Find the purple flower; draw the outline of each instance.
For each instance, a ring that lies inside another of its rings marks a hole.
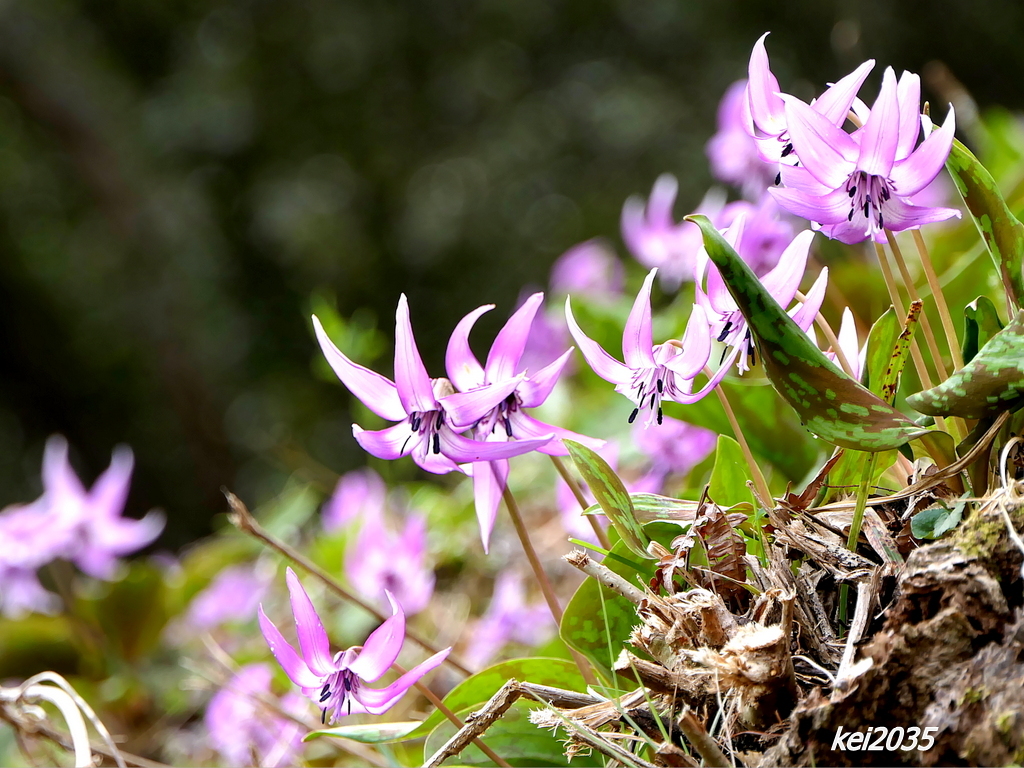
[[[571,352],[567,350],[556,360],[535,373],[517,372],[534,317],[543,301],[543,293],[535,293],[513,314],[494,340],[485,364],[481,365],[469,347],[469,335],[477,319],[494,305],[484,305],[465,316],[453,332],[446,352],[446,368],[459,393],[444,397],[442,402],[456,427],[471,427],[474,438],[493,444],[530,440],[537,442],[547,436],[550,441],[536,445],[536,450],[551,455],[566,455],[567,451],[559,438],[569,438],[595,447],[604,443],[567,430],[541,422],[526,414],[524,409],[540,406],[552,391]],[[469,470],[474,480],[475,505],[485,552],[508,475],[508,461],[493,460],[488,462],[475,462]],[[496,404],[488,392],[499,387],[507,394]],[[504,382],[512,382],[512,389],[505,388]]]
[[[206,709],[204,720],[210,745],[231,765],[241,766],[245,765],[278,766],[297,765],[305,729],[298,723],[282,716],[259,699],[271,697],[272,672],[267,664],[258,663],[244,666],[211,699]],[[283,710],[297,717],[304,716],[307,705],[297,694],[289,694],[281,698],[280,705]]]
[[[722,368],[728,368],[735,359],[740,373],[748,370],[748,361],[753,359],[755,351],[747,323],[717,270],[711,262],[706,252],[702,252],[696,274],[696,305],[702,307],[710,324],[711,333],[728,348],[723,354]],[[763,285],[782,307],[786,307],[793,301],[805,271],[809,248],[815,232],[807,230],[798,234],[784,251],[776,267],[761,278]],[[791,315],[804,332],[812,324],[822,303],[827,282],[827,268],[823,268],[818,278],[806,295],[807,301],[790,310]],[[745,221],[741,218],[722,234],[733,247],[741,240]],[[729,354],[729,361],[725,362],[725,354]]]
[[[536,313],[528,335],[523,354],[520,360],[520,369],[533,371],[542,369],[562,356],[572,342],[560,307],[544,307]],[[571,356],[563,368],[563,374],[567,375],[573,372],[575,361]],[[517,306],[521,306],[530,297],[521,296]]]
[[[824,234],[848,244],[870,239],[881,238],[883,228],[898,231],[961,215],[956,209],[914,205],[910,198],[925,189],[943,167],[951,147],[956,123],[952,106],[943,125],[914,149],[920,132],[919,78],[906,72],[898,83],[891,67],[884,72],[882,88],[863,126],[852,134],[845,133],[808,105],[790,96],[784,97],[786,118],[794,150],[801,166],[783,168],[782,176],[787,188],[769,190],[783,208],[819,224]]]
[[[738,238],[734,246],[737,253],[758,276],[762,276],[777,265],[783,253],[794,237],[794,228],[789,217],[783,218],[779,207],[770,195],[765,194],[756,205],[745,201],[735,201],[725,206],[717,215],[710,217],[713,224],[720,230],[732,227],[742,219],[742,226],[737,226]],[[698,228],[694,227],[698,240],[694,253],[699,254],[704,245]]]
[[[439,398],[455,393],[448,379],[431,379],[426,372],[412,333],[407,300],[404,294],[400,297],[396,317],[395,382],[351,361],[330,341],[318,319],[312,316],[318,340],[328,362],[345,386],[372,411],[386,420],[400,422],[390,427],[377,431],[367,431],[353,424],[353,432],[358,443],[371,455],[385,459],[394,459],[411,454],[415,463],[428,472],[443,474],[459,469],[458,464],[509,458],[541,447],[550,440],[550,435],[540,439],[511,442],[484,442],[468,439],[460,435],[468,426],[454,428]],[[510,395],[519,383],[514,378],[477,394],[480,401],[494,407]]]
[[[678,183],[675,177],[664,173],[656,180],[647,203],[638,196],[629,197],[623,207],[620,226],[623,239],[628,249],[642,266],[660,269],[662,285],[673,291],[685,280],[692,279],[694,260],[702,241],[698,230],[683,223],[675,223],[672,212],[678,190]],[[711,218],[724,204],[724,197],[720,200],[715,196],[708,196],[696,212],[706,214]]]
[[[385,483],[373,469],[366,467],[343,474],[339,479],[331,497],[324,506],[322,512],[322,523],[324,530],[330,532],[338,529],[356,520],[366,520],[380,517],[385,504],[387,489]]]
[[[237,565],[227,567],[220,571],[210,584],[193,599],[188,608],[186,621],[194,629],[209,630],[227,622],[251,620],[252,614],[262,598],[268,585],[267,580],[256,575],[251,565]]]
[[[794,161],[790,156],[794,149],[791,139],[789,118],[778,81],[771,71],[764,41],[769,33],[765,33],[755,44],[748,64],[748,95],[749,119],[745,124],[751,135],[755,137],[762,158],[769,162],[783,162],[784,166]],[[810,107],[824,121],[837,128],[844,124],[861,86],[874,65],[874,60],[869,60],[860,65],[857,69],[828,88]]]
[[[463,658],[473,667],[480,668],[487,664],[508,642],[513,641],[530,646],[538,645],[551,637],[556,629],[549,610],[543,602],[526,603],[524,586],[521,575],[512,571],[504,571],[497,577],[491,602],[486,612],[478,621],[472,633],[472,638]]]
[[[867,344],[860,346],[855,319],[851,311],[847,306],[843,312],[840,330],[836,336],[839,346],[851,367],[851,375],[855,380],[860,380],[866,357]],[[826,352],[826,356],[838,365],[840,364],[835,350]]]
[[[370,688],[366,684],[379,680],[395,662],[404,643],[405,631],[405,617],[401,607],[391,595],[387,594],[394,614],[369,635],[363,645],[350,648],[331,656],[328,636],[307,594],[293,571],[288,567],[286,575],[300,651],[296,652],[265,614],[261,605],[258,610],[260,627],[271,651],[289,678],[322,709],[324,723],[329,710],[331,723],[348,714],[382,714],[392,707],[419,679],[442,663],[451,649],[446,649],[431,656],[384,688]]]
[[[555,262],[551,271],[549,281],[552,291],[559,293],[572,293],[585,296],[599,301],[613,299],[622,293],[624,281],[624,272],[621,262],[602,239],[595,238],[574,246],[559,257]]]
[[[53,517],[40,501],[31,504],[6,507],[0,515],[0,608],[5,616],[17,619],[28,612],[55,613],[59,608],[59,598],[42,587],[35,573],[38,568],[63,555],[68,545],[68,536],[54,525]]]
[[[694,305],[682,341],[672,340],[653,346],[650,295],[657,269],[652,269],[638,294],[626,323],[623,334],[623,363],[610,356],[599,344],[585,335],[572,314],[570,297],[566,298],[566,316],[569,328],[587,362],[598,376],[616,385],[615,390],[629,398],[637,405],[628,420],[632,424],[643,409],[649,412],[644,425],[649,426],[656,417],[659,425],[663,420],[661,403],[663,399],[680,403],[694,403],[704,397],[725,377],[727,366],[723,366],[699,392],[692,393],[693,381],[709,361],[711,349],[711,336],[704,308]]]
[[[114,451],[110,466],[87,492],[68,461],[68,443],[62,436],[53,436],[47,442],[44,454],[43,469],[44,494],[41,501],[50,512],[57,536],[65,539],[67,548],[62,554],[77,565],[86,574],[106,580],[113,578],[118,557],[135,551],[153,542],[164,528],[165,518],[160,512],[152,511],[139,520],[122,517],[133,468],[133,455],[128,447],[119,447]]]
[[[365,519],[345,558],[345,571],[349,580],[361,594],[377,600],[378,604],[386,604],[389,592],[409,614],[418,613],[428,605],[432,595],[435,581],[433,571],[426,564],[426,521],[422,516],[412,515],[407,519],[404,530],[397,534],[392,532],[378,514]]]
[[[709,430],[675,419],[666,417],[662,428],[655,430],[646,430],[635,426],[632,432],[634,443],[650,462],[650,467],[645,478],[646,483],[658,488],[653,492],[659,492],[663,488],[665,479],[671,474],[685,475],[710,454],[716,444],[717,434]]]
[[[767,162],[760,155],[757,145],[748,128],[750,118],[746,80],[740,80],[732,84],[726,91],[720,103],[717,114],[718,131],[708,142],[705,149],[714,177],[741,189],[745,197],[754,200],[759,200],[773,180],[777,172],[775,165]]]

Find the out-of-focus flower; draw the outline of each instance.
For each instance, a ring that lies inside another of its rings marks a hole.
[[[696,272],[697,281],[695,301],[706,313],[712,334],[728,348],[723,354],[722,368],[728,368],[735,359],[740,373],[749,369],[748,359],[753,360],[755,349],[747,323],[716,268],[711,263],[707,253],[703,250]],[[786,307],[793,301],[805,271],[809,248],[814,232],[808,230],[798,234],[784,251],[776,267],[761,278],[762,284],[781,306]],[[791,315],[804,332],[812,324],[823,300],[827,281],[827,268],[823,268],[818,278],[806,296],[806,301],[790,310]],[[734,247],[740,241],[745,223],[742,217],[721,234]],[[726,353],[730,356],[728,362],[724,362]]]
[[[526,344],[520,362],[520,370],[538,371],[560,358],[572,342],[560,306],[553,307],[543,306],[535,315],[528,334]],[[574,371],[575,360],[571,355],[563,368],[563,374],[568,375]],[[518,306],[522,306],[532,294],[520,296]]]
[[[325,504],[322,511],[322,523],[324,530],[330,532],[338,529],[356,520],[368,520],[380,517],[385,504],[387,489],[383,480],[372,468],[366,467],[346,473],[340,477],[330,498]]]
[[[587,362],[598,376],[616,385],[615,390],[629,398],[637,405],[628,420],[632,424],[642,410],[649,412],[644,424],[648,427],[656,418],[660,425],[663,419],[661,404],[663,399],[680,403],[694,403],[708,394],[725,376],[727,366],[723,366],[699,392],[692,393],[693,381],[710,359],[711,337],[704,309],[695,305],[681,341],[672,340],[653,346],[650,295],[657,269],[653,269],[648,275],[634,303],[623,332],[624,364],[610,356],[599,344],[585,335],[573,316],[569,296],[566,301],[566,316],[570,330]]]
[[[222,569],[207,587],[198,594],[189,605],[186,616],[186,623],[195,629],[209,630],[228,622],[249,621],[268,587],[267,580],[259,577],[253,570],[252,565],[234,565]]]
[[[881,240],[883,228],[899,231],[961,215],[957,209],[914,205],[910,198],[923,190],[942,169],[952,144],[956,121],[952,106],[943,125],[914,149],[921,127],[918,77],[905,73],[898,83],[891,67],[884,72],[882,88],[863,126],[851,135],[844,132],[802,101],[785,95],[785,110],[790,139],[801,166],[784,168],[781,176],[787,188],[770,190],[782,207],[819,225],[825,235],[846,243],[857,243],[869,238]]]
[[[39,501],[32,504],[6,507],[0,514],[0,608],[5,616],[16,618],[30,612],[55,613],[59,606],[59,598],[42,587],[36,575],[38,568],[63,555],[67,548],[68,536],[55,526],[53,517]]]
[[[258,663],[244,666],[211,699],[206,709],[204,720],[210,745],[231,765],[240,766],[258,765],[275,767],[297,764],[305,729],[299,724],[283,716],[259,700],[264,697],[272,697],[271,688],[272,672],[267,664]],[[280,698],[280,708],[297,717],[304,715],[308,706],[300,696],[293,693]]]
[[[748,103],[750,120],[744,123],[757,141],[757,145],[763,159],[770,162],[792,163],[794,146],[791,142],[789,119],[779,83],[771,71],[764,41],[769,33],[765,33],[755,44],[748,65]],[[809,107],[825,121],[837,129],[844,124],[861,86],[874,65],[874,60],[868,60],[851,73],[830,87]]]
[[[428,472],[444,474],[458,469],[458,464],[503,459],[529,452],[546,444],[550,438],[509,442],[485,442],[468,439],[459,434],[469,426],[454,429],[439,399],[455,391],[448,379],[431,379],[426,372],[412,333],[407,300],[404,294],[400,298],[396,315],[395,382],[351,361],[330,341],[318,319],[313,315],[315,332],[327,360],[344,385],[373,412],[385,419],[400,422],[380,431],[367,431],[353,424],[353,432],[358,443],[371,455],[385,459],[395,459],[411,454],[415,463]],[[479,393],[478,398],[494,407],[510,395],[520,383],[513,378]]]
[[[859,381],[862,374],[865,362],[867,345],[861,346],[859,342],[855,319],[848,306],[843,313],[839,332],[836,336],[840,347],[851,368],[850,376]],[[826,352],[826,356],[838,365],[840,364],[837,353],[833,350]]]
[[[508,569],[497,576],[491,602],[486,612],[476,623],[464,658],[471,667],[480,668],[487,664],[508,642],[513,641],[529,646],[535,646],[550,638],[556,629],[548,607],[542,602],[527,604],[522,576]]]
[[[717,113],[717,132],[707,143],[705,151],[710,163],[712,173],[718,180],[738,187],[748,199],[756,201],[760,199],[777,174],[776,165],[765,161],[759,154],[757,145],[748,127],[750,119],[746,80],[741,80],[733,83],[726,91],[719,105]]]
[[[350,547],[345,559],[345,571],[349,580],[361,594],[375,600],[380,605],[387,605],[387,593],[391,593],[408,614],[418,613],[428,605],[432,595],[435,581],[434,573],[426,564],[427,531],[425,518],[417,515],[407,517],[404,531],[394,534],[380,516],[365,518],[359,533]]]
[[[595,238],[574,246],[559,257],[555,262],[551,270],[549,281],[552,291],[556,293],[571,293],[597,300],[613,299],[622,293],[624,282],[624,271],[621,263],[602,238]]]
[[[695,466],[710,454],[716,445],[717,435],[710,430],[675,419],[666,416],[662,428],[655,430],[650,430],[634,427],[632,433],[634,443],[650,462],[650,468],[644,478],[644,484],[654,487],[653,492],[661,492],[665,479],[671,474],[686,475]]]
[[[405,617],[402,609],[391,594],[386,594],[394,614],[369,635],[363,645],[350,648],[331,656],[328,636],[307,594],[293,571],[288,567],[286,575],[300,651],[296,652],[265,614],[261,605],[258,610],[260,627],[271,651],[289,678],[313,701],[322,709],[324,723],[329,711],[331,724],[347,714],[382,714],[393,706],[420,678],[443,662],[451,649],[446,649],[431,656],[384,688],[371,688],[366,685],[381,678],[397,659],[405,639]]]
[[[672,211],[678,190],[678,183],[675,177],[664,173],[656,180],[646,204],[640,196],[633,196],[627,199],[622,210],[620,226],[623,239],[627,247],[640,264],[646,267],[660,269],[661,283],[666,289],[674,290],[684,281],[692,279],[694,260],[701,241],[699,235],[692,232],[697,228],[674,222]],[[708,196],[696,212],[711,216],[724,205],[724,199]]]
[[[567,350],[551,364],[532,374],[517,371],[534,317],[543,300],[543,293],[535,293],[515,312],[495,338],[484,365],[480,364],[469,346],[469,333],[478,318],[494,306],[485,305],[466,315],[453,332],[446,351],[446,368],[459,393],[443,397],[440,401],[457,428],[471,427],[473,438],[495,444],[527,440],[538,443],[534,449],[550,455],[566,455],[567,451],[559,438],[569,438],[595,447],[604,443],[531,418],[523,409],[540,406],[551,393],[571,352]],[[475,505],[485,552],[508,475],[508,462],[501,460],[474,463],[469,473],[473,476]],[[496,403],[486,393],[508,381],[514,382],[501,401]],[[550,442],[542,442],[545,435]]]

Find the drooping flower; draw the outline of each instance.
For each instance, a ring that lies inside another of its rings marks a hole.
[[[551,438],[505,442],[483,442],[461,436],[469,425],[454,428],[440,399],[455,392],[449,379],[431,379],[426,372],[412,333],[407,300],[403,293],[396,314],[395,382],[351,361],[330,341],[318,319],[313,315],[315,332],[325,357],[344,385],[372,411],[386,420],[400,422],[384,430],[368,431],[353,424],[353,432],[358,443],[371,455],[385,459],[396,459],[410,454],[419,466],[430,473],[443,474],[459,469],[458,464],[503,459],[529,452],[546,444]],[[493,408],[507,398],[519,384],[513,377],[478,393],[479,400]]]
[[[297,764],[305,729],[298,723],[281,715],[262,702],[262,698],[272,697],[271,687],[272,673],[269,665],[257,663],[243,666],[211,699],[206,709],[204,721],[210,745],[231,765],[289,766]],[[281,709],[297,718],[305,715],[307,705],[299,695],[292,693],[281,697],[279,704]]]
[[[857,243],[869,238],[881,240],[883,228],[898,231],[961,215],[957,209],[914,205],[910,198],[923,190],[942,169],[952,144],[956,120],[951,106],[943,125],[914,149],[920,132],[919,84],[916,76],[905,74],[898,84],[892,68],[885,69],[882,88],[863,126],[850,135],[839,129],[806,104],[790,96],[784,97],[787,122],[794,151],[800,159],[800,167],[784,168],[781,176],[787,188],[769,190],[783,208],[820,225],[824,234],[846,243]]]
[[[549,283],[553,293],[572,293],[585,296],[600,301],[613,299],[622,293],[624,281],[624,272],[622,264],[604,240],[596,238],[579,244],[569,249],[556,260],[550,272]]]
[[[41,585],[36,574],[37,569],[64,554],[68,547],[69,536],[55,526],[53,517],[40,501],[33,504],[10,506],[0,512],[0,609],[6,617],[19,618],[29,612],[55,613],[59,606],[59,598]]]
[[[719,105],[717,113],[717,133],[706,143],[705,150],[714,177],[721,181],[738,187],[746,198],[756,201],[762,197],[766,189],[772,184],[777,172],[777,165],[765,161],[760,154],[756,143],[748,129],[750,117],[746,79],[732,83],[726,91]]]
[[[529,646],[536,646],[551,637],[556,629],[549,610],[543,601],[527,603],[522,576],[515,571],[505,570],[496,579],[492,599],[485,613],[478,621],[472,631],[472,638],[463,657],[471,667],[480,668],[487,664],[507,643],[513,641]]]
[[[367,466],[347,473],[340,477],[330,498],[326,503],[322,511],[322,523],[324,530],[330,532],[338,529],[356,520],[366,520],[380,517],[385,504],[387,489],[385,483],[375,471]]]
[[[425,518],[411,514],[406,520],[404,529],[399,533],[394,533],[381,515],[366,518],[345,557],[345,572],[349,580],[360,593],[382,605],[387,604],[387,595],[391,593],[408,614],[418,613],[428,605],[433,593],[435,577],[426,560],[427,531]]]
[[[704,250],[701,255],[696,272],[696,304],[705,311],[712,334],[728,348],[723,354],[722,368],[728,368],[735,360],[740,373],[747,371],[755,353],[755,347],[746,321],[717,270]],[[784,251],[776,267],[761,278],[762,284],[782,307],[786,307],[793,301],[805,271],[809,248],[815,232],[807,230],[798,234]],[[827,280],[827,268],[823,268],[818,278],[806,296],[806,301],[789,310],[791,315],[804,332],[812,324],[823,301]],[[745,221],[741,218],[721,234],[734,247],[741,238]]]
[[[221,570],[208,586],[199,593],[190,603],[186,615],[186,621],[192,629],[209,630],[228,622],[239,621],[250,621],[253,613],[265,593],[268,586],[267,579],[256,574],[252,566],[247,564],[229,566]]]
[[[655,430],[647,430],[635,425],[632,431],[633,441],[650,462],[650,467],[642,480],[644,484],[653,488],[652,492],[661,493],[666,479],[670,474],[685,475],[708,456],[715,446],[718,435],[710,430],[670,417],[665,417],[662,428]]]
[[[770,162],[792,163],[793,159],[789,157],[794,149],[791,139],[789,121],[779,83],[771,71],[764,41],[769,33],[765,33],[755,44],[748,65],[748,96],[749,120],[744,123],[754,138],[763,159]],[[874,60],[869,60],[828,88],[810,107],[825,121],[837,128],[844,124],[861,86],[874,65]]]
[[[628,420],[633,423],[642,410],[648,412],[644,425],[648,426],[655,420],[663,422],[661,402],[665,400],[681,403],[694,403],[707,395],[725,376],[728,366],[722,366],[699,392],[693,393],[693,382],[709,361],[711,349],[711,335],[704,309],[698,305],[694,306],[681,341],[671,340],[654,346],[652,339],[652,317],[650,299],[652,284],[658,269],[652,269],[638,294],[626,323],[623,334],[623,363],[610,356],[599,344],[585,335],[573,316],[569,296],[566,301],[566,316],[570,331],[588,363],[598,376],[616,385],[615,390],[631,399],[637,405]]]
[[[471,427],[473,438],[491,443],[539,439],[545,435],[556,438],[536,447],[538,451],[551,455],[568,455],[560,438],[569,438],[595,447],[604,443],[559,427],[547,424],[527,415],[524,409],[541,406],[551,393],[571,352],[567,350],[556,360],[535,373],[517,372],[534,318],[543,301],[543,293],[536,293],[527,299],[511,317],[495,338],[484,365],[480,364],[469,346],[469,334],[478,318],[494,306],[484,305],[465,316],[452,333],[446,353],[446,370],[459,392],[443,398],[442,403],[457,427]],[[508,462],[503,460],[474,463],[469,471],[474,481],[475,505],[485,552],[509,472]],[[514,386],[500,402],[496,403],[480,394],[513,380]]]
[[[389,593],[392,615],[367,637],[363,645],[350,648],[331,656],[328,636],[310,599],[293,571],[289,567],[286,577],[300,650],[296,652],[265,614],[261,605],[258,610],[260,627],[271,651],[287,675],[323,711],[322,721],[327,722],[329,711],[331,724],[348,714],[382,714],[393,706],[419,679],[442,663],[452,649],[445,649],[428,658],[384,688],[372,688],[367,685],[380,679],[394,663],[400,652],[405,638],[405,617],[402,608]]]

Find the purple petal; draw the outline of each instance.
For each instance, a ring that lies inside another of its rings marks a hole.
[[[930,223],[940,222],[955,217],[959,218],[962,214],[958,209],[939,207],[923,207],[910,205],[893,196],[884,206],[884,216],[886,227],[893,231],[900,231]]]
[[[786,97],[786,114],[792,143],[801,163],[813,176],[830,189],[835,189],[843,185],[854,168],[854,160],[857,156],[858,148],[854,139],[838,128],[808,105],[793,97]]]
[[[765,133],[771,136],[778,136],[786,130],[786,125],[783,102],[779,95],[780,88],[777,80],[771,71],[764,41],[769,33],[764,33],[753,46],[748,66],[748,88],[750,111],[754,123]]]
[[[828,273],[828,267],[824,267],[812,287],[805,295],[805,300],[791,314],[792,319],[805,333],[812,326],[823,302],[827,285]]]
[[[427,412],[437,409],[430,378],[427,373],[416,345],[411,325],[407,297],[402,293],[396,312],[395,349],[395,381],[405,413]]]
[[[502,459],[506,459],[536,450],[547,444],[554,435],[549,434],[538,439],[496,442],[472,440],[445,429],[440,432],[440,441],[441,453],[457,463],[472,463]]]
[[[507,461],[495,461],[493,462],[479,462],[472,465],[472,470],[475,510],[480,531],[484,552],[488,553],[490,536],[494,526],[509,472],[509,465]]]
[[[571,439],[595,450],[602,448],[605,444],[605,440],[600,440],[576,433],[567,429],[545,423],[525,414],[519,409],[510,414],[509,418],[513,433],[517,440],[532,439],[541,439],[545,436],[553,434],[554,438],[548,444],[537,449],[540,452],[548,455],[561,456],[567,455],[567,450],[561,441],[565,439]]]
[[[435,452],[433,440],[424,439],[417,442],[412,451],[413,462],[426,471],[435,474],[445,474],[460,470],[455,461],[444,453],[443,447],[445,440],[445,435],[453,434],[449,427],[444,427],[439,433],[437,446],[442,452]]]
[[[537,407],[545,402],[556,384],[573,350],[571,347],[557,359],[523,381],[517,390],[523,407]]]
[[[800,166],[780,165],[780,174],[783,187],[800,191],[813,196],[821,196],[832,192],[834,188],[826,186],[816,179],[806,168]]]
[[[913,150],[921,130],[920,119],[920,79],[918,75],[904,71],[897,85],[897,99],[899,106],[899,139],[897,144],[896,157],[897,161],[907,158]]]
[[[704,309],[698,305],[694,305],[681,342],[682,352],[676,355],[664,363],[669,369],[686,379],[694,379],[705,366],[710,358],[711,348],[711,332]]]
[[[308,666],[298,655],[290,644],[286,641],[273,623],[268,619],[260,605],[258,609],[258,618],[262,633],[272,653],[288,677],[297,685],[303,688],[314,688],[321,684],[322,678],[311,671]]]
[[[68,457],[68,442],[62,435],[53,435],[47,441],[44,452],[42,471],[42,476],[44,491],[52,496],[59,503],[67,499],[79,499],[85,496],[86,492],[84,487],[71,466]]]
[[[316,335],[321,348],[329,364],[343,384],[365,405],[377,415],[390,421],[398,421],[405,418],[406,412],[399,397],[395,384],[379,374],[353,362],[348,358],[331,342],[315,314],[312,319]]]
[[[489,352],[485,367],[486,374],[489,381],[498,381],[515,375],[517,367],[522,356],[536,312],[543,302],[544,296],[542,292],[532,294],[506,323],[496,337]]]
[[[623,335],[623,349],[625,364],[632,369],[643,367],[653,367],[652,316],[650,302],[650,297],[653,281],[658,271],[655,267],[648,274],[635,300],[625,325]]]
[[[672,174],[662,174],[656,180],[649,198],[645,207],[646,217],[648,225],[659,227],[673,227],[672,213],[678,190],[678,181]]]
[[[110,465],[97,480],[89,492],[90,505],[94,514],[104,517],[117,517],[123,510],[127,499],[134,462],[132,450],[126,446],[119,446],[113,453]]]
[[[404,674],[391,684],[383,689],[361,688],[358,692],[357,698],[370,714],[382,714],[392,707],[420,678],[437,667],[443,662],[450,652],[450,648],[437,653]]]
[[[364,681],[373,682],[380,678],[395,662],[403,646],[405,635],[405,615],[401,607],[390,592],[384,591],[391,605],[393,614],[368,636],[356,659],[347,666]]]
[[[451,336],[447,347],[445,363],[449,378],[459,391],[467,391],[485,384],[485,371],[473,353],[468,340],[469,334],[477,319],[484,313],[493,309],[494,304],[480,306],[468,314],[458,323]]]
[[[840,188],[826,195],[818,196],[811,195],[794,189],[771,188],[768,191],[780,206],[795,215],[822,224],[833,224],[846,223],[851,209],[850,199],[845,191]]]
[[[689,394],[678,393],[671,398],[674,402],[684,404],[692,404],[697,402],[702,399],[707,395],[723,380],[735,361],[739,353],[739,347],[734,347],[722,364],[707,383],[698,392]]]
[[[322,677],[337,670],[332,661],[329,640],[321,621],[312,603],[293,570],[289,566],[286,570],[286,578],[301,654],[311,671]]]
[[[467,427],[477,422],[515,391],[522,382],[524,378],[520,375],[467,392],[454,394],[443,397],[439,400],[453,425],[460,429]]]
[[[369,453],[378,458],[393,460],[409,454],[416,443],[421,442],[420,436],[413,432],[407,420],[382,430],[372,431],[365,430],[357,425],[353,425],[353,433],[360,446]]]
[[[570,331],[586,361],[598,376],[616,385],[627,385],[631,383],[632,377],[632,370],[613,358],[596,342],[586,336],[578,325],[572,313],[570,297],[566,297],[566,320]]]
[[[900,196],[907,197],[915,194],[931,183],[942,169],[950,152],[955,130],[955,115],[951,105],[947,116],[942,126],[931,134],[909,157],[895,164],[891,171],[890,177],[895,193]]]
[[[887,177],[893,165],[900,137],[900,106],[897,99],[895,74],[891,67],[887,67],[883,76],[882,86],[867,121],[859,132],[860,138],[860,150],[856,168],[868,174]]]
[[[872,59],[863,63],[855,70],[828,88],[813,104],[813,108],[839,128],[843,125],[860,88],[876,62]]]
[[[806,266],[810,244],[815,234],[814,230],[804,230],[798,234],[784,251],[776,267],[761,279],[763,285],[782,307],[786,307],[795,295],[803,278]]]

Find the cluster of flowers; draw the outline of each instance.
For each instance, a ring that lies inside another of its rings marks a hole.
[[[110,466],[87,491],[69,463],[67,442],[63,437],[53,436],[46,443],[42,470],[43,494],[31,504],[9,506],[0,512],[0,607],[4,615],[15,617],[31,611],[51,613],[57,610],[60,599],[43,587],[37,575],[38,569],[57,559],[69,560],[85,573],[98,579],[111,580],[115,575],[118,557],[134,552],[153,542],[163,530],[165,520],[161,513],[152,511],[139,520],[122,517],[128,493],[134,457],[128,447],[119,447],[114,452]]]

